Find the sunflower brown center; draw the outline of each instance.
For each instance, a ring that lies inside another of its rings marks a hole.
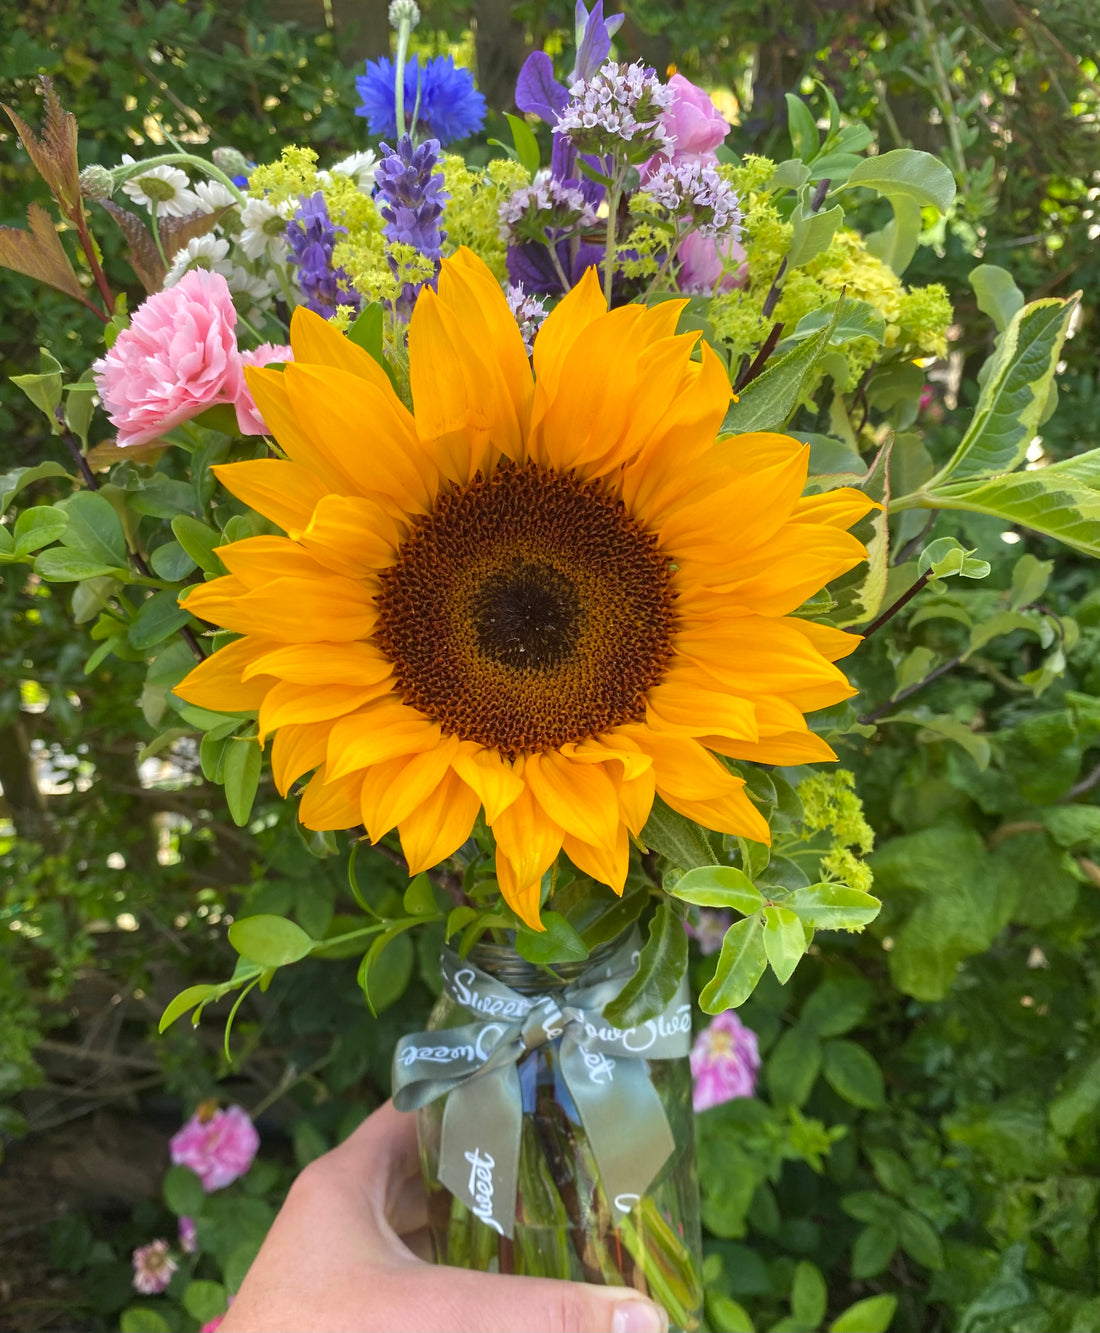
[[[619,502],[570,475],[504,462],[489,476],[441,495],[432,513],[416,522],[400,548],[396,563],[382,574],[376,640],[395,665],[396,688],[406,702],[442,725],[444,731],[511,755],[523,750],[544,750],[589,737],[643,716],[646,692],[661,679],[671,656],[674,615],[670,565],[653,536],[643,531]]]

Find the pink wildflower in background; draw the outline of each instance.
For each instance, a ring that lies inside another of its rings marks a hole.
[[[689,938],[696,940],[701,953],[705,956],[711,955],[720,949],[727,931],[732,923],[732,912],[723,909],[700,908],[698,914],[698,924],[694,925],[689,922],[684,922]]]
[[[139,445],[152,440],[218,403],[236,403],[243,386],[242,366],[234,331],[237,316],[226,280],[221,274],[198,268],[188,273],[175,285],[149,297],[135,312],[131,326],[121,332],[107,355],[93,364],[97,388],[108,416],[117,429],[119,446]]]
[[[246,435],[265,435],[270,433],[257,407],[247,383],[247,376],[242,375],[240,392],[234,403],[239,430]],[[265,343],[250,351],[240,353],[241,364],[245,366],[262,367],[274,362],[288,362],[293,360],[293,352],[290,346]]]
[[[196,1228],[194,1219],[185,1215],[181,1215],[178,1220],[178,1241],[181,1249],[184,1253],[191,1254],[195,1253],[197,1249]]]
[[[140,1293],[147,1295],[155,1295],[164,1291],[177,1269],[177,1265],[169,1252],[168,1242],[163,1239],[158,1239],[133,1251],[132,1262],[134,1273],[132,1285]]]
[[[753,1096],[760,1063],[756,1033],[742,1024],[736,1012],[730,1010],[716,1016],[696,1037],[690,1056],[690,1062],[694,1083],[693,1108],[698,1112],[739,1097]]]
[[[247,1113],[238,1105],[204,1116],[198,1112],[173,1136],[170,1145],[173,1164],[187,1166],[200,1177],[205,1191],[209,1193],[224,1187],[248,1171],[259,1146],[259,1136]]]

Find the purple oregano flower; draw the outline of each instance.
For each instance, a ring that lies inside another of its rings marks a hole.
[[[380,210],[385,223],[383,234],[389,242],[409,244],[428,257],[437,260],[441,257],[444,235],[438,224],[449,195],[443,191],[444,179],[442,172],[436,172],[440,143],[433,138],[414,148],[410,136],[405,134],[393,150],[384,141],[379,148],[385,155],[376,170],[375,179],[378,194],[384,202]]]
[[[337,232],[346,232],[346,228],[334,224],[329,215],[323,194],[319,191],[303,200],[287,225],[286,235],[292,258],[298,269],[298,281],[308,309],[330,319],[339,304],[360,308],[360,298],[351,287],[351,278],[342,267],[333,267],[332,258]]]

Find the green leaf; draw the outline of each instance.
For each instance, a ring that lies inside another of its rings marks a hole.
[[[188,612],[178,605],[175,591],[162,590],[147,598],[142,604],[128,629],[128,637],[132,646],[140,650],[148,649],[168,638],[183,625],[189,622],[191,618]]]
[[[781,984],[786,984],[807,949],[806,933],[798,916],[788,909],[773,905],[764,911],[764,943],[768,961]]]
[[[860,977],[828,977],[812,993],[803,1006],[800,1017],[800,1024],[809,1026],[822,1037],[838,1036],[858,1026],[867,1014],[873,994],[870,984]]]
[[[434,890],[430,879],[426,873],[422,872],[412,879],[403,896],[403,908],[406,913],[415,916],[434,915],[437,909]]]
[[[97,390],[94,380],[89,378],[64,386],[65,401],[64,416],[66,425],[78,438],[86,449],[88,444],[88,435],[95,408],[95,397]]]
[[[773,1103],[780,1107],[790,1106],[801,1107],[808,1098],[820,1071],[822,1059],[822,1045],[816,1033],[806,1025],[799,1024],[783,1033],[772,1050],[766,1065],[767,1086]]]
[[[907,195],[895,193],[889,197],[894,215],[882,229],[865,236],[868,251],[890,267],[896,275],[902,276],[915,255],[923,223],[920,203]]]
[[[161,1313],[147,1306],[131,1306],[123,1310],[119,1318],[119,1333],[171,1333],[170,1326]]]
[[[478,909],[467,904],[454,907],[449,913],[447,919],[444,938],[448,941],[457,932],[463,929],[480,915]]]
[[[756,379],[752,380],[728,411],[722,426],[722,434],[727,435],[765,430],[782,426],[795,411],[816,374],[818,363],[829,346],[840,311],[839,302],[828,325],[770,364]]]
[[[82,553],[59,547],[41,552],[35,559],[34,568],[41,577],[50,582],[71,582],[102,577],[109,577],[128,580],[129,572],[128,567],[103,564],[88,557]]]
[[[810,168],[799,158],[785,160],[777,165],[765,188],[770,193],[777,193],[789,190],[797,190],[810,179]]]
[[[887,1333],[897,1307],[897,1297],[890,1294],[881,1294],[857,1302],[847,1308],[829,1325],[828,1333]]]
[[[17,516],[12,535],[14,539],[13,552],[17,556],[29,554],[56,540],[65,531],[68,521],[65,511],[51,506],[37,506],[25,510]]]
[[[882,344],[885,337],[885,321],[883,315],[868,302],[844,297],[838,303],[839,314],[830,336],[831,345],[840,346],[856,338],[869,337]],[[820,444],[815,455],[814,441],[823,441],[843,451],[843,463],[854,463],[854,471],[861,475],[866,469],[861,456],[852,453],[849,445],[818,435],[811,439],[799,432],[799,440],[808,439],[811,444],[811,470],[818,473],[842,471],[846,468],[822,466],[823,458]],[[784,335],[784,341],[800,341],[830,325],[834,308],[826,306],[811,311],[800,319],[794,331]]]
[[[948,484],[927,493],[932,507],[986,514],[1003,520],[1006,526],[1019,524],[1050,536],[1085,554],[1100,558],[1100,491],[1082,483],[1068,470],[1051,467],[1016,473],[988,481],[978,480]]]
[[[799,97],[791,93],[785,93],[788,112],[788,128],[795,157],[808,164],[817,154],[820,148],[820,137],[815,118],[806,103]]]
[[[991,755],[990,743],[984,735],[973,731],[959,718],[952,714],[934,715],[924,707],[920,709],[901,711],[880,719],[880,724],[898,722],[918,726],[921,730],[917,737],[918,744],[941,739],[949,740],[960,746],[971,756],[979,770],[984,771],[988,766]]]
[[[0,515],[6,511],[12,499],[27,486],[40,479],[56,477],[62,477],[72,480],[70,474],[60,465],[54,462],[48,462],[29,467],[16,468],[0,475]]]
[[[112,569],[126,568],[128,564],[128,551],[121,523],[115,510],[108,500],[96,492],[81,491],[58,503],[58,507],[67,514],[68,524],[61,538],[63,545],[86,558],[90,562]]]
[[[522,957],[535,964],[551,964],[570,961],[578,961],[587,957],[589,951],[581,937],[571,924],[560,913],[553,911],[543,911],[541,919],[545,929],[539,933],[522,926],[516,929],[515,947]]]
[[[895,149],[864,160],[851,173],[844,188],[870,188],[891,199],[904,196],[922,207],[930,206],[945,214],[955,198],[956,186],[952,173],[940,159],[920,150],[908,149]]]
[[[919,1214],[911,1210],[906,1210],[900,1217],[899,1236],[901,1247],[917,1262],[930,1269],[937,1270],[944,1268],[944,1258],[943,1247],[939,1236],[929,1221]]]
[[[854,1105],[864,1109],[878,1109],[885,1101],[883,1077],[880,1066],[865,1048],[854,1042],[841,1039],[828,1041],[824,1044],[822,1072],[825,1079],[837,1094]]]
[[[609,1023],[621,1028],[634,1027],[663,1012],[674,997],[686,969],[688,956],[688,938],[681,919],[666,903],[660,903],[650,921],[648,938],[641,951],[637,971],[616,997],[604,1007],[604,1016]]]
[[[200,984],[186,988],[172,999],[162,1013],[158,1026],[158,1032],[162,1033],[181,1016],[213,996],[219,987],[209,984]]]
[[[295,923],[285,918],[273,915],[261,914],[234,921],[228,931],[229,943],[240,955],[263,968],[278,967],[294,963],[309,954],[314,944],[312,938]]]
[[[1097,1110],[1100,1106],[1100,1055],[1093,1054],[1086,1061],[1077,1063],[1071,1070],[1063,1086],[1049,1106],[1049,1121],[1056,1134],[1063,1138],[1071,1137],[1081,1125],[1092,1126]]]
[[[837,229],[844,220],[844,209],[839,204],[824,211],[802,213],[801,205],[792,216],[793,229],[790,249],[787,256],[788,265],[791,269],[807,264],[818,255],[827,250]]]
[[[935,580],[957,575],[978,579],[987,577],[991,570],[990,564],[983,560],[974,559],[975,551],[965,548],[954,537],[944,537],[935,540],[923,549],[917,563],[917,575],[931,574]]]
[[[802,1327],[816,1329],[824,1318],[827,1306],[828,1294],[824,1278],[815,1264],[804,1260],[796,1264],[791,1291],[791,1307],[794,1318]]]
[[[187,1166],[173,1165],[168,1170],[163,1181],[162,1190],[165,1203],[171,1212],[179,1216],[196,1216],[202,1211],[205,1199],[205,1192],[202,1181],[198,1175]]]
[[[715,1014],[740,1006],[754,990],[767,965],[767,955],[761,914],[757,913],[733,924],[726,933],[714,976],[703,989],[699,997],[700,1006],[706,1013]]]
[[[414,950],[404,925],[378,935],[364,956],[356,978],[372,1013],[375,1017],[403,995],[411,977],[414,961]]]
[[[852,1277],[858,1280],[872,1277],[883,1271],[889,1263],[898,1247],[899,1241],[898,1232],[891,1228],[876,1226],[868,1226],[861,1231],[853,1247],[851,1265]]]
[[[818,929],[860,930],[878,915],[882,904],[872,895],[837,882],[824,882],[793,891],[789,897],[782,899],[782,905],[798,916],[803,923]]]
[[[347,336],[350,341],[368,352],[371,357],[380,365],[384,364],[383,346],[384,312],[382,305],[375,301],[366,305],[348,329]]]
[[[532,177],[539,171],[540,155],[539,146],[535,135],[523,118],[509,113],[504,113],[511,129],[518,161]]]
[[[1025,298],[1008,271],[995,265],[981,264],[970,272],[968,279],[975,293],[979,309],[993,320],[998,333],[1003,333],[1012,320],[1025,305]]]
[[[60,428],[54,411],[61,404],[62,386],[62,365],[44,348],[39,348],[41,372],[10,377],[11,382],[18,386],[36,407],[40,409],[48,419],[52,433],[57,434]]]
[[[1022,462],[1039,426],[1064,340],[1078,301],[1050,298],[1031,303],[1016,313],[981,372],[981,391],[971,422],[951,459],[924,489],[934,495],[950,482],[1008,472]]]
[[[757,912],[764,906],[765,898],[747,876],[737,868],[728,866],[702,866],[689,871],[667,889],[670,894],[694,905],[732,909],[746,916]]]
[[[755,1326],[749,1314],[738,1302],[718,1292],[708,1290],[706,1294],[706,1307],[711,1327],[723,1330],[723,1333],[755,1333]]]
[[[1054,568],[1054,561],[1041,561],[1029,553],[1025,553],[1015,564],[1012,571],[1012,591],[1010,603],[1011,610],[1019,610],[1037,601],[1045,591]]]
[[[224,783],[226,799],[230,814],[238,827],[244,827],[248,822],[258,786],[262,763],[262,753],[255,736],[237,736],[226,753],[224,768]]]
[[[1092,845],[1100,846],[1100,806],[1077,804],[1051,807],[1042,811],[1040,818],[1058,845],[1066,848],[1085,847]]]
[[[158,577],[170,582],[180,582],[196,568],[196,563],[177,541],[169,541],[159,546],[150,554],[149,565]]]
[[[675,867],[686,870],[705,865],[716,864],[716,857],[705,835],[696,823],[679,814],[657,797],[653,804],[649,818],[641,834],[642,843],[668,860]]]
[[[228,1300],[226,1289],[221,1283],[197,1278],[188,1283],[182,1294],[182,1303],[192,1318],[204,1324],[211,1322],[222,1315],[227,1310]]]
[[[216,548],[226,543],[222,534],[200,520],[188,514],[182,514],[172,519],[171,526],[176,539],[193,561],[206,573],[219,576],[226,572],[219,558],[214,552]]]

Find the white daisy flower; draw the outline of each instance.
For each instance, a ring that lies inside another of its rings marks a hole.
[[[252,273],[241,265],[233,264],[226,270],[218,270],[224,271],[231,292],[235,298],[239,298],[238,303],[240,307],[245,307],[249,304],[262,305],[269,300],[275,288],[264,278]]]
[[[209,234],[192,239],[176,254],[164,280],[165,288],[173,286],[190,270],[201,268],[221,273],[228,278],[232,266],[227,259],[229,248],[228,240]]]
[[[124,193],[136,203],[151,209],[155,200],[157,216],[186,216],[199,210],[201,206],[198,195],[191,189],[188,177],[180,168],[169,165],[162,165],[145,170],[125,181],[121,187]],[[132,165],[136,161],[131,155],[123,154],[122,165]]]
[[[331,170],[332,174],[345,176],[354,180],[359,188],[366,193],[373,193],[375,185],[374,172],[379,160],[377,155],[371,149],[354,153],[332,166]]]
[[[287,251],[285,236],[285,220],[283,212],[263,198],[249,198],[241,212],[243,229],[238,240],[246,256],[253,261],[266,255],[272,262],[279,263],[285,259]]]
[[[200,201],[200,206],[204,212],[211,213],[226,207],[233,207],[239,202],[231,191],[219,181],[213,180],[202,180],[195,187],[195,192]]]

